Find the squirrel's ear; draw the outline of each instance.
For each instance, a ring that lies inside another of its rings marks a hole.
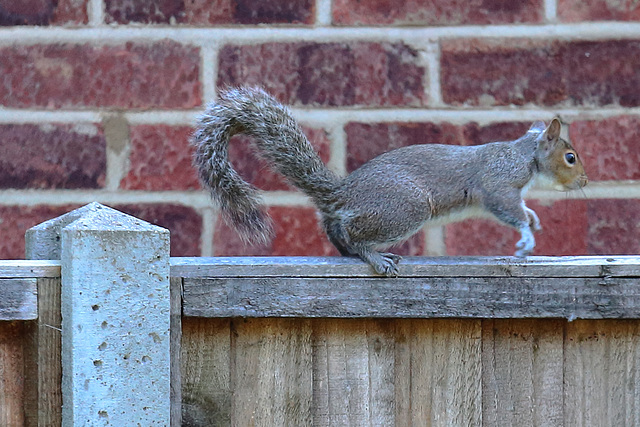
[[[544,131],[546,127],[546,125],[541,121],[535,121],[531,126],[529,129],[530,132],[535,132],[540,133]]]
[[[545,134],[546,140],[550,141],[557,140],[560,136],[561,128],[561,124],[560,120],[556,117],[551,122],[547,128],[546,127]]]

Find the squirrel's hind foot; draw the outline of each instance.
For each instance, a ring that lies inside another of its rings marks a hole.
[[[358,254],[363,260],[371,265],[377,274],[389,277],[397,277],[399,272],[397,265],[402,258],[401,256],[391,253],[381,253],[370,249],[358,250]]]

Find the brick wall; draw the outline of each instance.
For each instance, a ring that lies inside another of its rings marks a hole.
[[[583,193],[532,192],[530,205],[537,211],[543,223],[536,254],[640,254],[640,4],[615,0],[526,0],[514,2],[483,0],[437,0],[418,2],[335,0],[210,1],[200,0],[43,0],[24,2],[0,0],[0,253],[0,258],[22,258],[25,229],[95,199],[171,229],[173,256],[250,254],[315,255],[336,253],[318,228],[311,204],[249,153],[246,140],[233,141],[232,156],[242,174],[265,190],[265,198],[276,222],[277,238],[267,247],[245,247],[219,218],[207,195],[201,190],[191,166],[188,140],[195,118],[222,85],[259,84],[290,105],[329,166],[343,175],[379,153],[403,145],[432,142],[470,145],[520,136],[532,121],[560,115],[568,125],[567,135],[582,154],[591,183]],[[399,248],[403,254],[512,254],[517,235],[508,228],[488,221],[470,221],[422,231]]]

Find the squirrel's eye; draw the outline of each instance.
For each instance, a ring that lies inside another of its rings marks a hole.
[[[573,165],[576,161],[576,157],[574,153],[573,153],[570,152],[565,154],[565,158],[568,164]]]

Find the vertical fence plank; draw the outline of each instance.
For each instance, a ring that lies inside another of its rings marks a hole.
[[[61,389],[62,368],[61,361],[61,278],[41,278],[37,280],[38,294],[38,320],[26,324],[28,340],[25,351],[25,425],[29,427],[57,427],[61,425],[62,396]]]
[[[57,278],[51,279],[43,278],[38,280],[38,308],[39,312],[38,325],[38,345],[37,349],[38,359],[38,388],[40,392],[38,399],[39,404],[38,413],[39,426],[59,426],[61,422],[62,395],[60,387],[62,374],[61,357],[61,313],[60,309],[61,293],[61,279]]]
[[[369,408],[368,345],[366,334],[367,321],[361,320],[319,319],[314,321],[313,332],[313,344],[314,352],[313,367],[314,395],[314,425],[323,427],[339,425],[352,426],[369,425]]]
[[[314,425],[319,426],[347,425],[352,426],[382,426],[395,424],[395,323],[391,320],[374,320],[318,319],[313,322]]]
[[[640,424],[640,324],[636,321],[602,320],[579,320],[567,324],[565,342],[565,398],[565,425],[579,427],[596,426],[631,426]]]
[[[0,426],[21,426],[25,424],[23,404],[23,345],[24,329],[22,323],[14,322],[0,322]]]
[[[396,355],[396,387],[397,425],[420,426],[477,426],[482,424],[481,329],[481,325],[479,320],[437,319],[422,319],[420,320],[400,320],[398,324]]]
[[[239,319],[232,322],[232,341],[231,346],[232,358],[232,426],[304,426],[311,425],[312,390],[311,321],[307,319],[289,319],[263,318],[259,319],[243,320]]]
[[[38,320],[29,323],[29,343],[25,356],[25,401],[26,427],[60,427],[62,420],[62,392],[61,387],[62,373],[61,350],[61,278],[39,278],[38,283]],[[80,209],[76,213],[54,219],[29,229],[25,236],[27,259],[49,260],[60,260],[60,234],[62,227],[80,216],[84,210]]]
[[[216,427],[229,426],[231,421],[230,351],[230,319],[212,319],[187,317],[182,319],[182,417],[183,427]]]
[[[181,414],[182,406],[181,363],[182,317],[182,278],[176,277],[171,277],[170,280],[170,329],[171,373],[170,383],[171,391],[171,427],[180,427],[182,424]]]
[[[483,415],[485,424],[493,426],[512,425],[561,426],[563,421],[563,410],[562,403],[563,393],[562,372],[563,366],[562,353],[563,329],[564,321],[558,320],[484,320],[483,325]]]
[[[367,320],[368,372],[370,380],[370,426],[393,426],[395,422],[395,344],[396,340],[395,331],[395,320]]]

